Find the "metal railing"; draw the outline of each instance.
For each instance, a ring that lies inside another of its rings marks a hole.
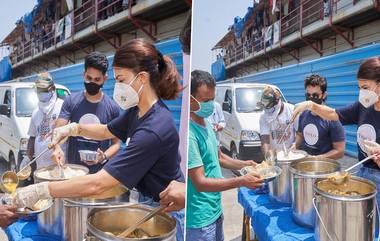
[[[102,20],[104,20],[112,16],[125,10],[127,10],[128,6],[123,6],[123,1],[119,0],[84,0],[81,6],[75,8],[71,13],[71,36]],[[63,34],[56,36],[55,24],[44,27],[50,29],[49,32],[39,37],[35,36],[30,39],[32,40],[21,42],[10,55],[11,62],[14,64],[20,62],[24,59],[38,54],[64,40],[64,39],[68,37]],[[136,0],[129,0],[132,1],[132,5],[136,5]]]
[[[325,3],[323,0],[302,0],[299,6],[292,10],[286,15],[280,18],[280,41],[284,38],[296,32],[301,31],[306,27],[318,21],[320,21],[330,17],[347,8],[356,4],[359,0],[330,0]],[[254,55],[269,46],[265,41],[265,36],[249,41],[248,45],[243,46],[242,44],[235,46],[233,50],[230,50],[230,54],[224,56],[226,66],[230,65],[240,60],[244,59],[249,55]],[[378,1],[380,0],[373,0]]]

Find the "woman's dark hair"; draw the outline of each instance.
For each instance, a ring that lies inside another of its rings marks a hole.
[[[182,29],[179,36],[179,39],[181,43],[183,52],[189,55],[190,54],[191,46],[191,23],[192,17],[191,10],[190,10],[187,17],[185,24]]]
[[[85,66],[85,71],[87,71],[87,69],[91,67],[96,69],[102,72],[103,75],[105,75],[107,71],[108,67],[108,61],[106,55],[102,53],[96,51],[86,55],[85,59],[84,68]]]
[[[202,86],[202,85],[206,85],[209,88],[215,88],[216,84],[215,80],[212,75],[208,72],[201,70],[193,70],[191,73],[191,95],[195,96],[198,90],[198,88]]]
[[[374,57],[368,59],[360,65],[357,75],[357,79],[373,80],[377,82],[378,84],[380,81],[380,57]]]
[[[150,83],[158,96],[160,98],[167,100],[171,100],[177,98],[182,88],[179,83],[180,77],[175,64],[170,57],[162,55],[161,52],[156,49],[154,45],[143,39],[135,39],[128,42],[117,50],[114,57],[113,67],[118,67],[131,69],[136,74],[142,71],[149,73],[150,77]]]
[[[312,87],[319,86],[323,94],[324,93],[325,93],[327,89],[327,83],[326,78],[323,77],[317,74],[313,74],[311,75],[306,77],[304,81],[304,85],[305,89],[309,86],[314,86]]]

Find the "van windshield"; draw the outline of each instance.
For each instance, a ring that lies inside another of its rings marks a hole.
[[[38,106],[38,99],[37,95],[36,90],[35,88],[17,88],[15,93],[16,95],[16,115],[20,117],[31,117],[33,112]],[[64,89],[58,89],[56,91],[59,98],[63,99],[70,93]]]
[[[237,88],[236,91],[236,104],[237,112],[244,113],[254,112],[263,110],[256,104],[261,100],[262,91],[263,93],[263,88],[255,87],[257,88]]]

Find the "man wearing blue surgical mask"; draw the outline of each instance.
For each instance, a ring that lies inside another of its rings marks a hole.
[[[221,203],[221,192],[227,190],[243,186],[250,188],[255,188],[261,186],[262,181],[258,175],[253,172],[243,176],[230,178],[223,178],[221,171],[221,167],[238,170],[246,166],[255,165],[254,161],[244,161],[233,159],[219,151],[215,134],[212,126],[207,119],[214,111],[215,88],[216,82],[209,72],[198,70],[194,70],[191,74],[190,121],[189,125],[188,154],[188,167],[186,227],[186,239],[194,241],[220,241],[224,239],[223,228],[223,217]]]
[[[38,100],[38,108],[33,112],[28,132],[29,138],[27,151],[27,155],[21,163],[24,164],[28,162],[35,156],[39,155],[48,145],[50,143],[51,133],[55,127],[63,102],[63,100],[57,97],[55,84],[50,74],[46,72],[37,75],[37,79],[35,83]],[[51,150],[36,161],[37,169],[39,169],[54,164],[54,163],[51,159]],[[65,149],[65,144],[62,148]]]

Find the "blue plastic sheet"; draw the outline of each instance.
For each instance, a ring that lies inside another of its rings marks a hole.
[[[244,17],[242,18],[238,16],[237,15],[234,19],[234,23],[233,25],[234,33],[236,38],[240,38],[242,34],[242,32],[244,28],[245,23],[249,18],[252,14],[253,13],[253,9],[252,7],[248,7],[247,11]]]
[[[0,61],[0,82],[7,81],[11,79],[12,77],[12,68],[9,57],[7,56]]]
[[[37,221],[31,220],[30,221],[24,220],[19,220],[19,221],[9,226],[6,230],[6,231],[9,241],[57,241],[61,239],[57,236],[53,235],[42,234],[38,232]]]
[[[211,71],[213,76],[216,81],[220,81],[225,80],[226,76],[225,65],[223,58],[219,57],[213,64],[212,62]]]
[[[273,202],[269,200],[268,194],[258,194],[254,191],[246,188],[240,188],[238,194],[238,201],[243,207],[246,213],[252,220],[252,227],[254,230],[260,241],[315,241],[313,229],[304,228],[293,222],[291,215],[291,206]]]

